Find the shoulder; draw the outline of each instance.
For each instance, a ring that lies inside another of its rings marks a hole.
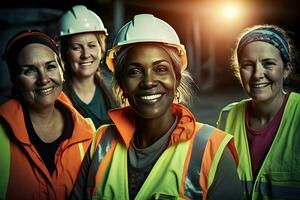
[[[291,92],[288,98],[288,102],[292,102],[298,104],[300,104],[300,94],[299,93]]]
[[[91,158],[95,151],[108,151],[108,147],[110,149],[113,145],[112,146],[113,141],[117,138],[117,130],[115,126],[115,125],[110,124],[106,124],[101,126],[95,131],[94,138],[91,145],[90,152],[90,156]]]
[[[229,116],[236,116],[236,113],[242,114],[246,107],[246,105],[252,100],[250,99],[245,99],[238,102],[236,102],[229,104],[222,109],[219,114],[217,122],[217,127],[223,130],[225,130],[226,124],[226,122]]]
[[[243,106],[247,105],[248,102],[252,100],[250,99],[244,99],[238,102],[234,102],[229,104],[222,109],[222,112],[229,112],[234,109],[241,107],[245,107]]]
[[[233,136],[215,127],[206,124],[202,124],[204,125],[199,129],[198,133],[199,135],[198,137],[206,142],[206,146],[205,148],[204,155],[210,157],[214,157],[218,154],[220,154],[218,157],[222,154],[227,146],[235,158],[237,163],[238,161],[236,150],[234,145]]]
[[[108,138],[113,139],[116,137],[117,130],[115,125],[111,124],[106,124],[102,125],[96,130],[95,135],[95,143],[98,144],[103,140],[107,140]]]
[[[223,151],[226,146],[233,146],[230,144],[232,140],[233,142],[233,136],[213,126],[211,126],[207,124],[201,124],[196,136],[194,143],[204,143],[206,144],[205,151],[210,154],[214,154],[218,151]],[[199,126],[199,123],[196,124]]]

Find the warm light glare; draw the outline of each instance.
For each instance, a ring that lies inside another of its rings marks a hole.
[[[226,5],[224,8],[223,12],[224,16],[228,17],[229,18],[233,18],[237,16],[239,12],[238,7],[233,5]]]

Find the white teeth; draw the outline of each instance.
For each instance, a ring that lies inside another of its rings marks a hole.
[[[91,63],[93,62],[89,62],[87,63],[82,63],[79,65],[86,66],[93,64]]]
[[[144,96],[139,97],[144,100],[151,100],[156,99],[162,96],[161,94],[156,94],[152,95]]]
[[[45,94],[49,94],[53,89],[53,87],[50,88],[38,90],[36,91],[39,93],[45,95]]]
[[[262,88],[267,86],[269,84],[265,83],[263,84],[258,84],[251,86],[254,88]]]

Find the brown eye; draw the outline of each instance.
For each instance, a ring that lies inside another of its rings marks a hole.
[[[156,72],[163,73],[168,71],[168,67],[163,65],[160,65],[156,67],[155,70]]]
[[[22,68],[21,70],[21,74],[23,74],[27,76],[29,76],[35,74],[37,72],[36,68],[32,67],[25,67],[27,68]]]
[[[47,66],[47,70],[49,71],[53,70],[57,68],[57,66],[53,64],[51,64]]]
[[[127,74],[130,76],[136,76],[142,73],[142,71],[138,68],[132,68],[128,70]]]

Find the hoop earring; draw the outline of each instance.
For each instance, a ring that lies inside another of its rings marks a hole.
[[[124,104],[125,106],[126,100],[124,93],[122,93],[121,98],[121,103],[123,106]]]

